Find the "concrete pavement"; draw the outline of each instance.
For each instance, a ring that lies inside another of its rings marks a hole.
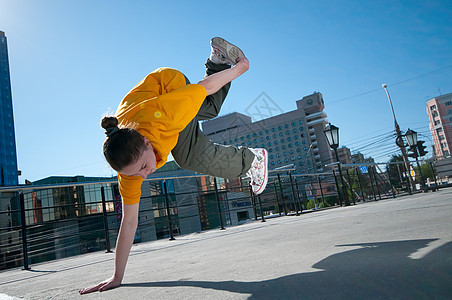
[[[114,254],[99,252],[32,266],[31,272],[16,269],[0,272],[0,299],[10,297],[29,299],[247,299],[361,299],[384,298],[413,299],[452,299],[452,189],[445,189],[439,192],[409,196],[304,214],[270,219],[266,222],[255,221],[240,226],[176,237],[175,241],[162,240],[133,246],[122,287],[113,290],[80,296],[77,290],[108,278],[113,272]]]

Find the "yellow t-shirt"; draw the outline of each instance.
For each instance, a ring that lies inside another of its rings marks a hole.
[[[159,68],[148,75],[129,92],[120,103],[116,113],[120,126],[132,127],[150,140],[155,152],[157,169],[164,165],[170,152],[176,145],[179,134],[197,114],[206,96],[206,90],[203,86],[196,84],[186,84],[184,75],[178,70],[167,68]],[[140,202],[142,178],[138,176],[126,176],[118,173],[119,190],[124,204],[135,204]]]

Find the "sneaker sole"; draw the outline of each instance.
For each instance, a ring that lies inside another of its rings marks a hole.
[[[265,173],[264,182],[257,191],[254,192],[256,196],[260,194],[264,191],[268,181],[268,151],[264,149],[264,155]]]
[[[238,47],[228,42],[222,38],[218,37],[214,37],[211,41],[213,47],[215,47],[219,50],[234,64],[236,63],[237,58],[241,58],[245,56],[242,50]]]

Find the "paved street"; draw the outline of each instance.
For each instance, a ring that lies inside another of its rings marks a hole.
[[[423,299],[452,299],[452,189],[445,189],[438,192],[397,198],[291,216],[270,219],[264,223],[257,221],[240,226],[177,237],[175,241],[162,240],[133,246],[123,285],[119,288],[109,291],[80,296],[77,291],[82,288],[108,278],[113,272],[114,255],[100,252],[33,266],[31,272],[18,269],[0,272],[0,299],[9,297],[29,299],[370,299],[374,298]]]

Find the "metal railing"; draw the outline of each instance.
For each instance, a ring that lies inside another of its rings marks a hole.
[[[305,210],[317,209],[369,200],[377,200],[383,197],[393,197],[402,192],[395,189],[390,183],[390,178],[372,167],[368,168],[368,174],[359,174],[357,166],[334,164],[331,172],[304,174],[297,174],[292,166],[277,170],[271,170],[267,187],[262,194],[255,196],[250,189],[248,179],[244,178],[229,180],[202,175],[156,177],[143,181],[138,227],[134,242],[138,243],[165,238],[173,240],[179,235],[217,228],[224,229],[228,226],[236,225],[252,220],[266,221],[269,217],[294,215],[298,216]],[[70,183],[47,185],[28,185],[0,188],[0,270],[20,266],[28,270],[32,264],[100,250],[110,252],[115,245],[122,217],[122,206],[116,179],[107,181]],[[344,168],[345,186],[341,185],[335,170],[340,167]]]

